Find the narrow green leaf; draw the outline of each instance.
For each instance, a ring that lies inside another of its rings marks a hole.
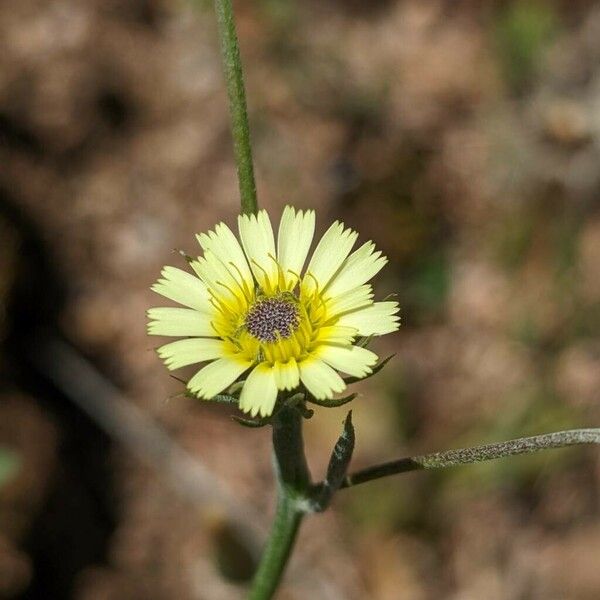
[[[478,446],[409,457],[373,466],[354,473],[346,477],[341,487],[349,487],[391,475],[417,470],[445,468],[468,464],[472,464],[551,449],[565,448],[569,446],[589,444],[600,444],[600,428],[582,429],[561,431]]]
[[[329,463],[325,480],[315,489],[315,495],[314,510],[320,512],[324,510],[328,507],[335,492],[340,488],[346,477],[349,464],[351,460],[355,444],[355,431],[352,422],[352,411],[349,412],[344,422],[343,430],[334,447]]]
[[[239,424],[245,427],[252,428],[260,428],[265,426],[270,423],[270,419],[252,419],[241,417],[236,415],[232,415],[231,419],[235,421]]]
[[[199,399],[203,402],[213,403],[230,404],[238,404],[238,399],[233,396],[226,394],[220,394],[209,399]],[[186,397],[195,399],[199,400],[198,396],[188,390],[187,390],[182,394]]]
[[[343,431],[335,445],[330,460],[325,481],[332,489],[337,490],[346,474],[347,469],[353,453],[355,442],[355,431],[352,422],[352,411],[349,411],[344,423]]]
[[[220,394],[206,401],[210,402],[214,402],[228,404],[238,404],[238,399],[228,394]]]
[[[310,395],[307,395],[307,400],[312,403],[324,407],[333,408],[342,406],[350,402],[356,398],[358,394],[354,393],[342,398],[323,400],[317,399]]]

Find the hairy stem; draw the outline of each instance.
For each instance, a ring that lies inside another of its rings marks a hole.
[[[257,571],[255,575],[249,596],[249,600],[269,600],[277,589],[292,550],[302,518],[303,512],[299,511],[294,500],[284,493],[279,493],[277,507],[271,531]]]
[[[297,535],[300,524],[307,508],[307,492],[311,484],[304,451],[301,413],[294,407],[284,407],[277,414],[273,423],[274,468],[278,489],[277,509],[270,534],[257,571],[254,577],[249,598],[251,600],[269,600],[276,591],[286,566]]]
[[[258,209],[252,154],[250,139],[246,100],[242,66],[236,29],[231,0],[215,0],[219,36],[228,96],[235,158],[237,169],[242,213],[256,213]]]
[[[342,486],[344,488],[353,486],[384,477],[416,470],[444,468],[487,461],[515,455],[527,454],[543,450],[560,448],[574,445],[591,444],[600,444],[600,428],[588,429],[568,430],[512,440],[504,442],[404,458],[367,468],[347,476]]]

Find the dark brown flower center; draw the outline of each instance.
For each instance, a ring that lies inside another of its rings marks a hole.
[[[285,339],[290,337],[297,329],[299,322],[299,315],[296,305],[290,301],[279,298],[270,298],[258,302],[251,308],[246,317],[245,322],[245,327],[251,335],[263,342],[274,342],[278,339]]]

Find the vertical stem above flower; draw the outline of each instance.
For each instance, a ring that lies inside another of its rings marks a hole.
[[[231,0],[215,0],[219,36],[228,96],[235,157],[238,175],[242,213],[256,213],[258,209],[252,154],[250,139],[246,99],[241,60],[237,35]]]

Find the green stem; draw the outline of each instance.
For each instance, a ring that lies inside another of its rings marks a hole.
[[[234,17],[231,0],[215,0],[215,5],[224,71],[228,96],[235,158],[237,169],[242,213],[256,213],[258,208],[248,121],[247,109],[242,67]]]
[[[260,564],[254,578],[251,591],[249,595],[249,600],[268,600],[273,597],[280,581],[292,550],[303,514],[297,509],[296,501],[284,493],[280,493],[278,499],[277,508],[270,535],[262,556]]]
[[[276,591],[286,566],[303,517],[306,513],[308,504],[307,493],[311,485],[310,476],[305,458],[302,431],[302,416],[295,407],[283,407],[274,419],[273,426],[274,469],[278,487],[278,497],[276,513],[269,537],[251,588],[249,600],[269,600]]]
[[[472,464],[516,455],[527,454],[543,450],[561,448],[574,445],[593,444],[600,444],[600,428],[595,429],[583,429],[562,431],[523,438],[497,443],[418,456],[404,458],[364,469],[347,476],[341,487],[346,488],[384,477],[416,470],[444,468],[467,464]]]

